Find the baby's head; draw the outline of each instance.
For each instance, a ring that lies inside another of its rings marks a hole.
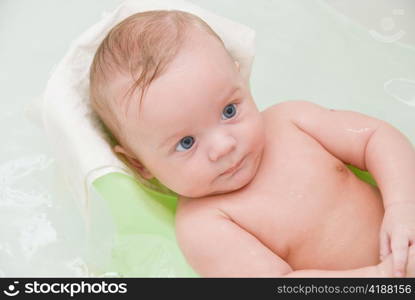
[[[156,178],[168,188],[183,196],[194,198],[234,191],[248,184],[254,177],[258,168],[264,144],[264,130],[262,117],[253,100],[247,83],[239,72],[239,66],[226,50],[222,41],[206,23],[196,16],[182,11],[151,11],[133,15],[115,26],[106,37],[96,52],[91,68],[90,77],[91,105],[119,143],[113,150],[122,155],[144,179]],[[242,160],[235,172],[223,173]]]

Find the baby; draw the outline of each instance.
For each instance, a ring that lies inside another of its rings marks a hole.
[[[176,233],[179,244],[188,262],[203,277],[368,277],[415,276],[415,250],[410,247],[415,238],[415,151],[410,142],[397,130],[385,122],[356,112],[328,109],[306,101],[286,101],[259,112],[250,92],[249,85],[240,74],[238,65],[226,50],[222,41],[206,23],[194,15],[178,11],[151,11],[131,16],[113,28],[98,49],[91,67],[90,80],[91,105],[119,143],[114,148],[146,181],[154,177],[179,195],[176,219]],[[371,172],[379,188],[358,179],[344,164],[350,164]]]

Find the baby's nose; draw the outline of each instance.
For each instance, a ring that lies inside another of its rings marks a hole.
[[[220,138],[214,139],[211,148],[209,152],[209,157],[212,161],[216,161],[230,153],[236,149],[236,141],[233,137],[228,135],[229,136],[223,136]]]

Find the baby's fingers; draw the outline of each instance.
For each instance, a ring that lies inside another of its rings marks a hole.
[[[392,250],[393,262],[393,270],[396,277],[403,277],[406,272],[406,267],[408,256],[408,239],[403,235],[398,235],[400,234],[392,236],[391,246]]]
[[[380,260],[383,261],[391,252],[389,235],[388,234],[386,231],[382,231],[380,234]]]

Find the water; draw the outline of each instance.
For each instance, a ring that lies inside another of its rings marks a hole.
[[[93,0],[85,1],[43,0],[40,6],[39,1],[1,0],[0,5],[0,106],[0,130],[3,141],[0,152],[0,276],[93,276],[95,271],[86,265],[86,230],[84,221],[68,188],[46,138],[43,131],[25,118],[24,113],[26,104],[42,93],[50,73],[54,66],[64,55],[73,39],[98,20],[103,12],[113,9],[121,1],[115,0]],[[409,8],[404,9],[404,16],[394,14],[393,9],[386,15],[394,17],[394,23],[389,19],[384,19],[383,12],[372,10],[370,14],[375,23],[366,29],[337,14],[328,7],[322,8],[304,1],[284,0],[241,1],[195,0],[191,1],[216,13],[252,27],[257,33],[257,55],[254,63],[251,84],[254,97],[261,109],[278,102],[290,99],[302,99],[309,100],[330,108],[356,110],[386,120],[400,129],[415,143],[415,132],[413,122],[415,111],[415,70],[414,49],[407,45],[397,45],[401,41],[382,41],[369,30],[386,31],[398,26],[400,18],[414,16],[414,10]],[[404,31],[405,35],[402,40],[414,35],[413,29],[403,26],[396,32]]]

